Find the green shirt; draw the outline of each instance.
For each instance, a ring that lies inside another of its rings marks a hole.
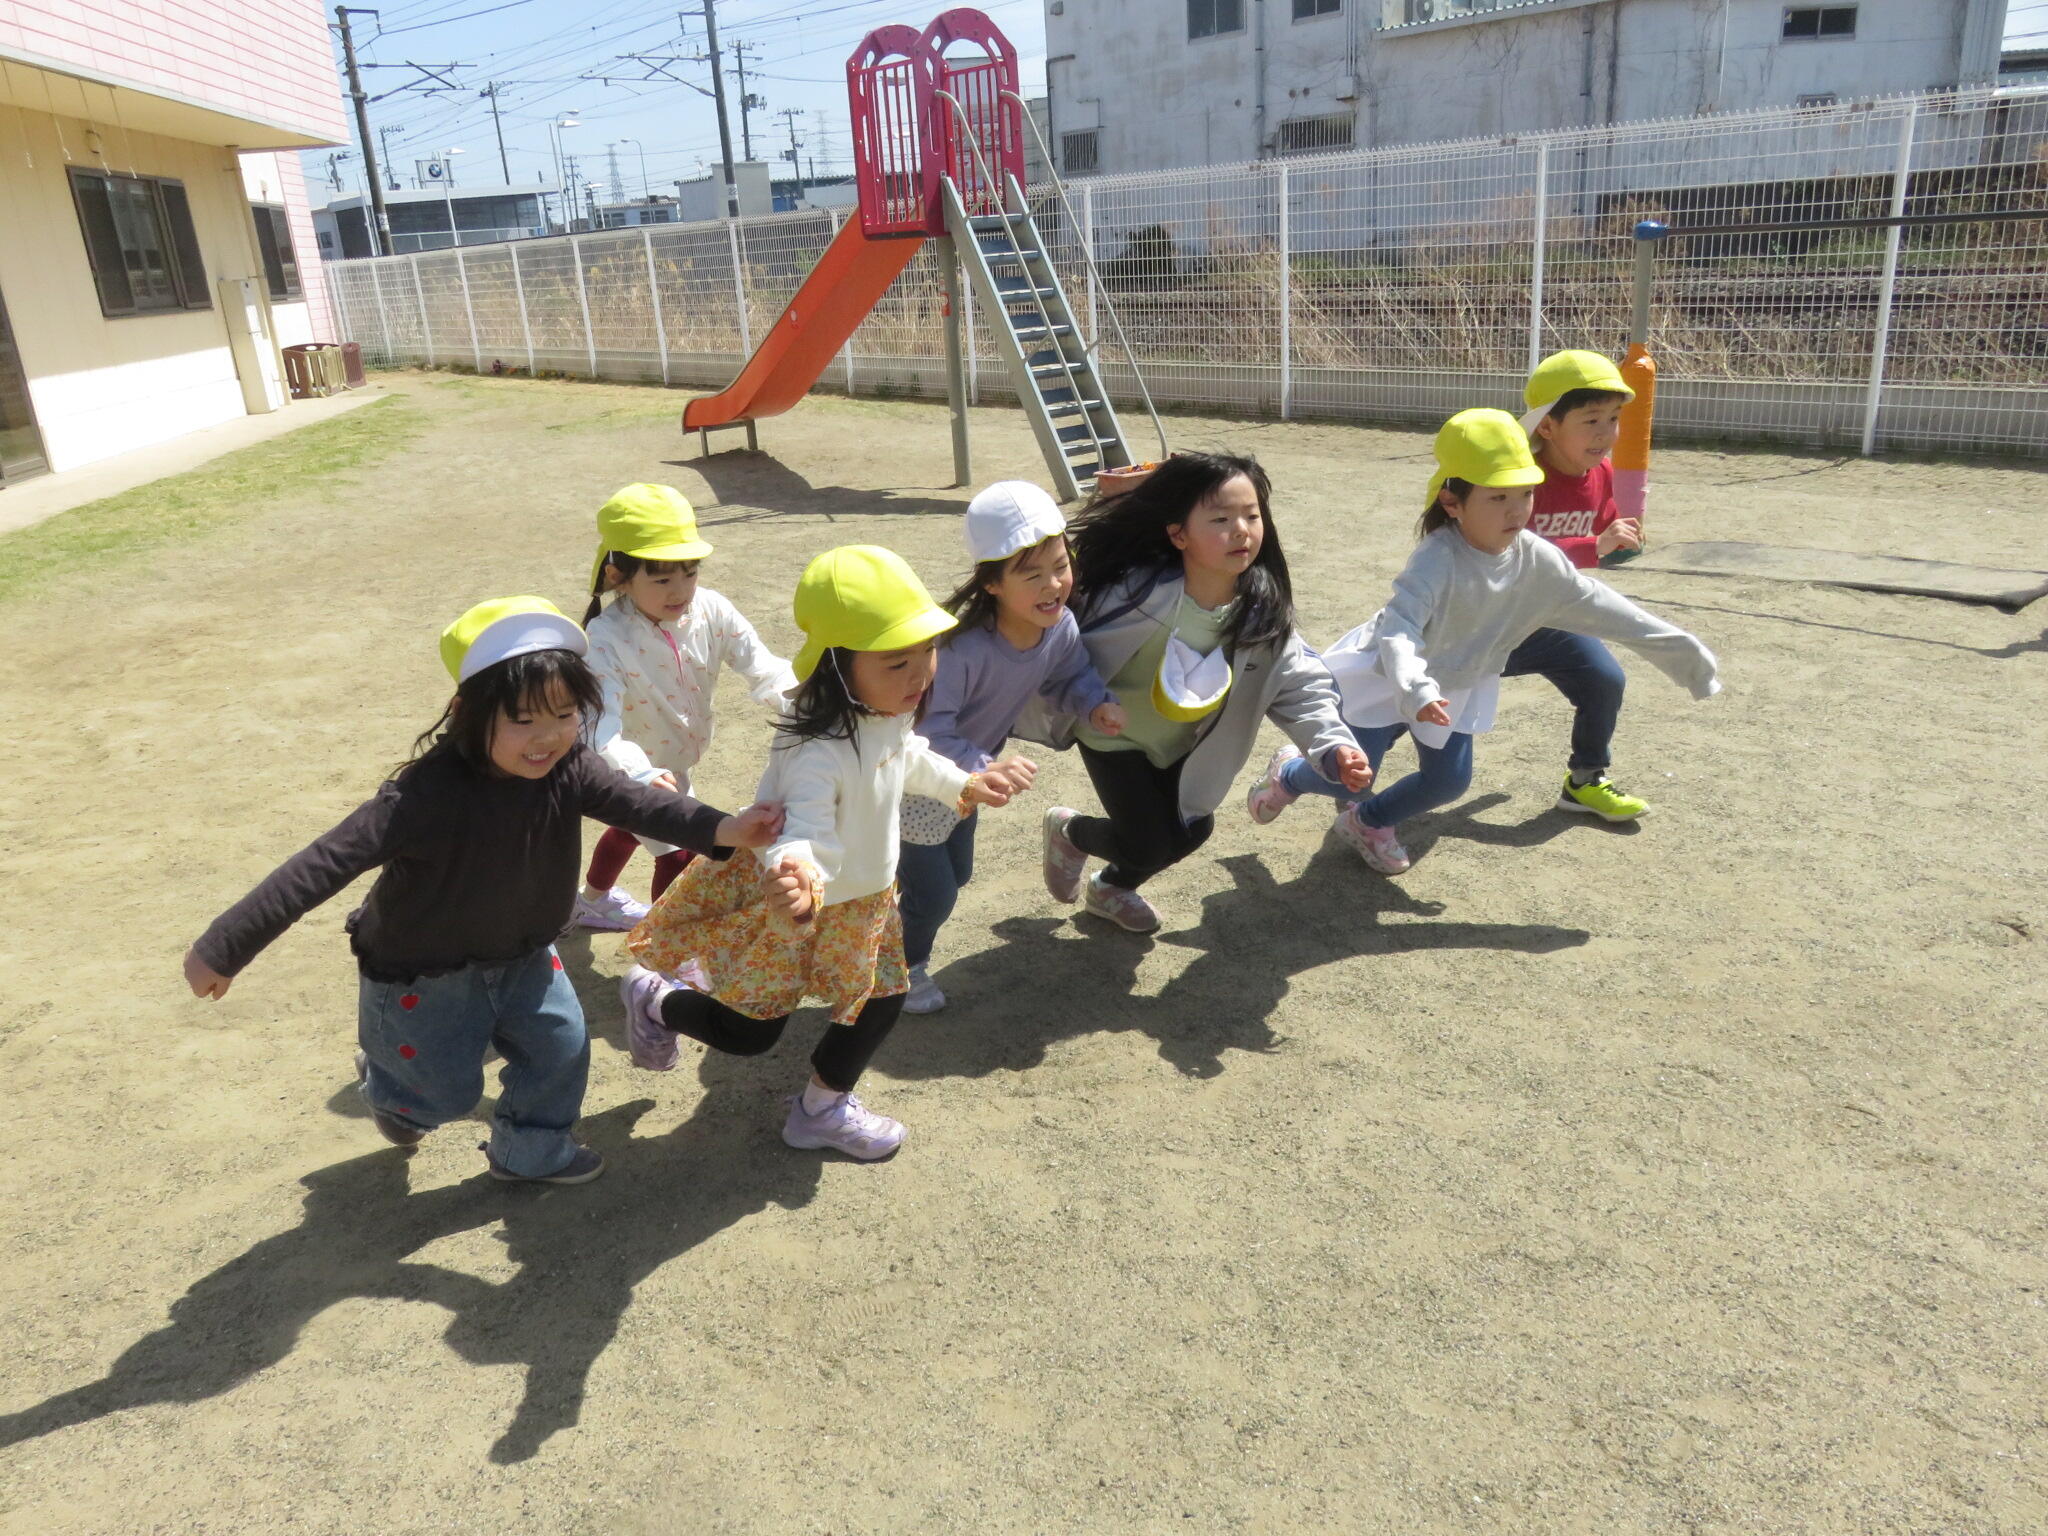
[[[1105,736],[1084,719],[1076,726],[1076,740],[1096,751],[1144,751],[1153,766],[1164,769],[1192,750],[1208,717],[1192,722],[1173,721],[1159,714],[1152,704],[1152,693],[1170,635],[1175,634],[1198,655],[1207,656],[1217,648],[1237,609],[1236,598],[1214,610],[1205,609],[1183,595],[1170,627],[1161,624],[1107,684],[1128,716],[1121,736]]]

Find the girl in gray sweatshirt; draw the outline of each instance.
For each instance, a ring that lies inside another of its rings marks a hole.
[[[1461,798],[1471,782],[1472,738],[1494,724],[1501,674],[1510,652],[1538,628],[1554,628],[1627,645],[1701,700],[1720,690],[1715,658],[1697,638],[1656,617],[1578,569],[1554,546],[1527,531],[1535,486],[1542,478],[1520,425],[1503,411],[1473,410],[1454,416],[1437,435],[1437,461],[1417,545],[1384,609],[1337,641],[1322,657],[1339,687],[1342,715],[1376,772],[1385,753],[1404,733],[1415,737],[1418,771],[1368,796],[1349,795],[1288,747],[1277,750],[1247,801],[1254,822],[1269,823],[1302,793],[1333,795],[1342,805],[1335,828],[1372,868],[1386,875],[1403,873],[1411,863],[1395,832],[1400,821]]]

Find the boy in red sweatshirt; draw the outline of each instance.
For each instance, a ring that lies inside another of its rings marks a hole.
[[[1528,530],[1556,545],[1577,567],[1592,568],[1611,550],[1640,548],[1640,527],[1634,519],[1622,519],[1614,500],[1610,452],[1617,437],[1621,407],[1634,397],[1614,363],[1600,353],[1566,350],[1542,360],[1525,386],[1523,424],[1546,479],[1537,488]],[[1568,771],[1557,804],[1559,809],[1615,822],[1635,820],[1650,810],[1647,802],[1618,788],[1607,776],[1626,676],[1608,648],[1596,638],[1542,628],[1511,652],[1502,676],[1541,675],[1552,683],[1576,709]]]

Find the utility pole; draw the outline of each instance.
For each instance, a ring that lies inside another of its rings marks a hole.
[[[784,109],[774,115],[785,120],[789,135],[789,148],[778,156],[789,161],[791,178],[797,182],[801,191],[802,173],[799,158],[800,145],[796,135],[796,120],[804,114],[798,109]]]
[[[388,135],[393,132],[404,132],[404,124],[385,124],[377,129],[380,148],[383,158],[384,173],[389,179],[387,189],[393,191],[399,190],[399,182],[388,144]]]
[[[702,0],[702,12],[707,34],[707,50],[711,70],[726,196],[728,217],[736,221],[739,216],[739,202],[724,82],[724,72],[717,35],[715,0]],[[687,28],[687,15],[679,12],[679,21]]]
[[[498,82],[492,82],[484,89],[478,92],[479,96],[489,100],[493,116],[494,128],[501,161],[501,172],[506,185],[510,185],[509,163],[506,154],[499,111],[498,99],[500,88]]]
[[[746,81],[747,54],[749,50],[758,51],[758,45],[741,39],[732,45],[740,97],[743,149],[743,159],[750,161],[754,158],[751,143],[750,111],[766,106],[761,97],[748,93]]]
[[[572,231],[575,217],[575,189],[580,180],[577,157],[573,155],[565,155],[564,161],[563,201],[565,224]]]
[[[363,89],[352,37],[349,18],[351,14],[378,15],[375,10],[337,5],[335,13],[342,43],[346,73],[366,165],[366,176],[373,213],[371,241],[373,255],[389,254],[391,250],[390,230],[367,113],[367,96]]]

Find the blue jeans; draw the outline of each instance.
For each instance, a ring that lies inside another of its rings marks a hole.
[[[942,845],[901,844],[897,873],[905,959],[910,967],[922,967],[928,962],[939,930],[951,915],[960,889],[972,879],[976,813],[966,817]]]
[[[1501,676],[1542,675],[1575,707],[1569,767],[1581,771],[1605,770],[1610,764],[1612,740],[1622,705],[1627,676],[1606,646],[1598,639],[1556,629],[1539,629],[1530,635],[1509,654]]]
[[[580,1115],[590,1056],[585,1020],[576,994],[551,946],[505,964],[471,966],[448,974],[392,984],[360,978],[358,1042],[369,1060],[362,1091],[373,1107],[424,1131],[467,1115],[483,1096],[485,1049],[494,1043],[504,1058],[489,1154],[505,1170],[526,1177],[546,1176],[566,1166],[577,1150],[568,1133]]]
[[[1296,758],[1281,772],[1281,782],[1290,792],[1322,794],[1356,806],[1361,820],[1368,826],[1390,828],[1415,815],[1454,802],[1466,792],[1471,782],[1473,741],[1470,733],[1452,732],[1442,747],[1430,747],[1416,739],[1419,768],[1393,785],[1361,797],[1322,777],[1305,758]],[[1401,736],[1411,733],[1408,724],[1349,727],[1375,771],[1375,784],[1384,755]]]

